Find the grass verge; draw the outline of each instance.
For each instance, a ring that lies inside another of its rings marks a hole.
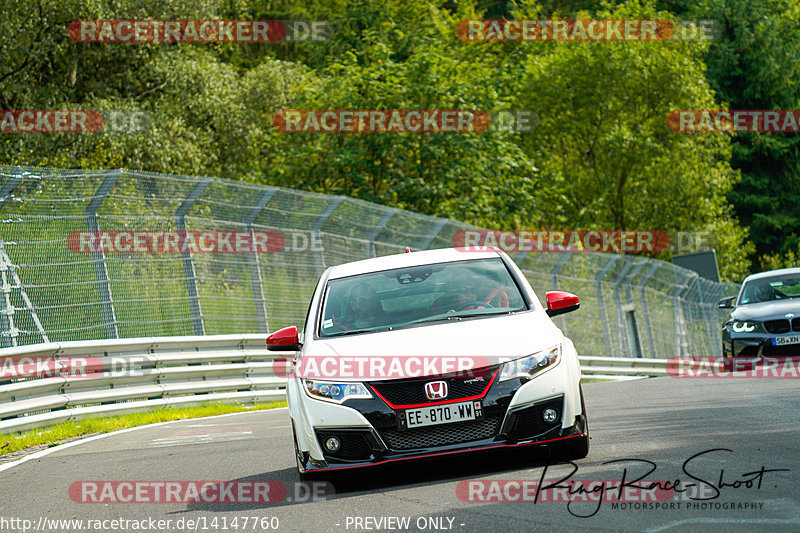
[[[238,412],[269,409],[286,406],[286,402],[282,401],[246,407],[240,404],[217,403],[203,406],[176,408],[164,408],[152,411],[107,417],[94,417],[30,430],[22,433],[0,434],[0,456],[33,447],[45,445],[49,447],[56,446],[62,441],[85,435],[104,433],[126,428],[161,422],[218,415]]]

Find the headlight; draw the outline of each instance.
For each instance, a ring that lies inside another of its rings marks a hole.
[[[756,322],[748,322],[746,321],[742,322],[734,321],[732,324],[732,330],[735,332],[750,332],[755,330],[757,326]]]
[[[304,379],[303,384],[309,396],[318,399],[337,403],[341,403],[348,399],[369,399],[374,398],[362,383],[340,383],[324,381]]]
[[[530,356],[508,362],[503,365],[499,381],[503,381],[515,378],[530,378],[539,373],[557,364],[560,358],[561,350],[561,346],[558,345],[550,349],[539,352]]]

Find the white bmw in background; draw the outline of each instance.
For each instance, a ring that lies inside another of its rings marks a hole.
[[[294,326],[272,333],[266,342],[270,350],[295,352],[287,394],[293,429],[298,469],[300,474],[362,467],[396,461],[498,448],[529,448],[540,454],[542,444],[556,452],[557,457],[575,459],[587,456],[589,445],[588,427],[580,385],[581,371],[574,346],[549,318],[579,308],[578,297],[558,291],[546,293],[547,309],[543,308],[526,279],[505,253],[494,249],[471,251],[444,249],[380,257],[327,268],[313,293],[302,338]]]

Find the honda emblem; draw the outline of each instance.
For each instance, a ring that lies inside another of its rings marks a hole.
[[[435,400],[442,399],[446,398],[448,394],[448,389],[446,381],[436,381],[434,382],[430,382],[425,384],[425,389],[426,395],[429,400]]]

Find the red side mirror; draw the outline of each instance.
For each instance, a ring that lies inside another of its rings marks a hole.
[[[266,343],[268,351],[294,351],[299,350],[301,346],[297,329],[294,325],[280,329],[267,337]]]
[[[580,306],[579,298],[574,294],[562,291],[550,291],[546,293],[547,308],[546,312],[551,317],[577,310]]]

